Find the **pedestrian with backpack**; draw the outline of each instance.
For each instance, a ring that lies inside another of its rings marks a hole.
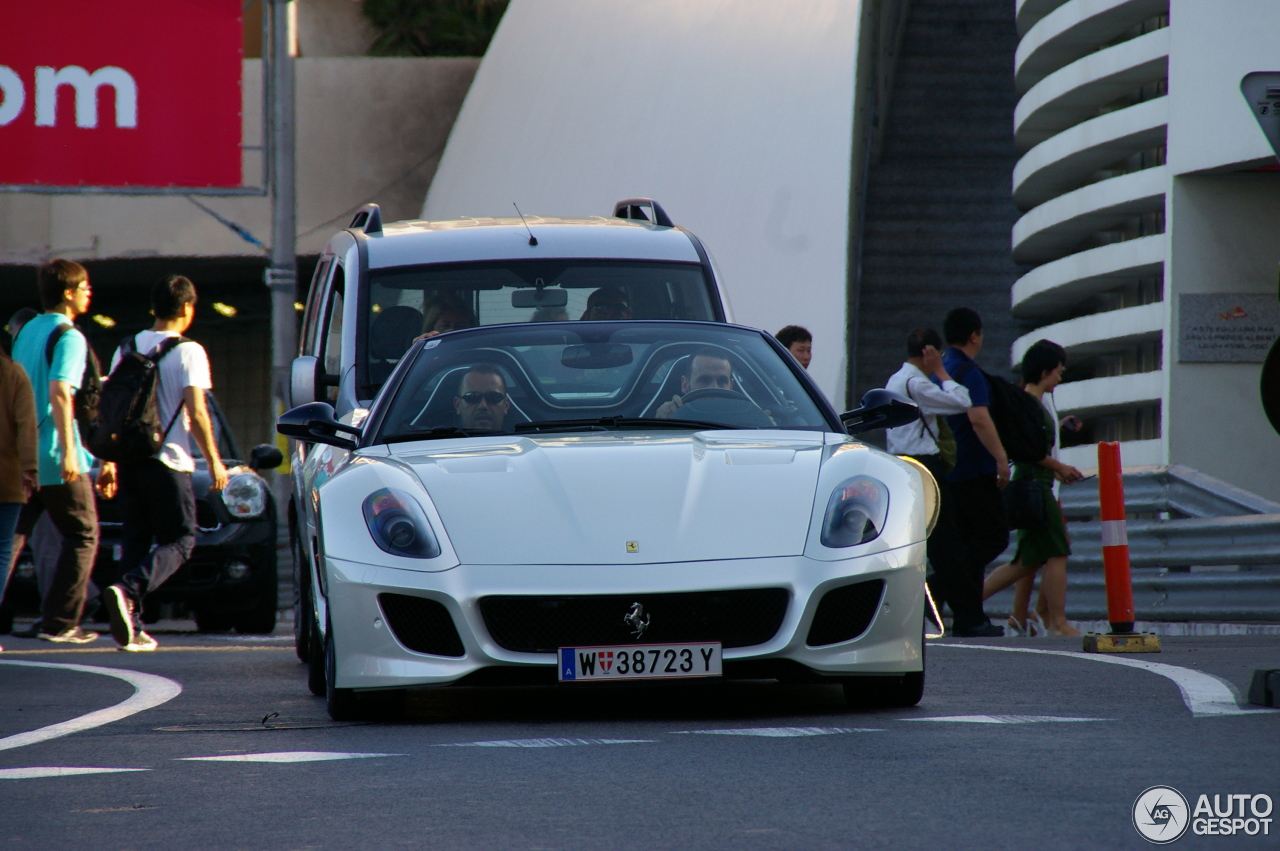
[[[44,312],[26,322],[14,341],[13,360],[23,367],[31,381],[37,418],[37,442],[38,486],[20,513],[9,561],[6,565],[6,579],[41,514],[47,512],[63,539],[52,583],[42,605],[41,618],[24,637],[36,637],[56,643],[88,644],[99,636],[81,628],[87,590],[98,544],[98,524],[93,482],[90,475],[93,460],[82,443],[76,408],[88,415],[89,400],[79,392],[96,378],[96,363],[84,335],[74,327],[74,320],[88,311],[92,293],[86,268],[76,262],[56,258],[38,270],[39,292]],[[115,492],[114,469],[105,464],[99,474],[98,489],[108,498]]]
[[[886,447],[892,454],[910,456],[925,466],[938,484],[940,505],[937,519],[927,542],[927,554],[932,571],[928,581],[929,589],[938,605],[947,604],[960,625],[979,623],[983,617],[981,600],[967,577],[965,551],[956,523],[956,505],[947,478],[956,460],[953,453],[949,458],[942,445],[950,434],[943,415],[966,413],[971,403],[968,390],[953,379],[942,364],[942,339],[934,329],[916,329],[906,339],[907,358],[902,367],[886,382],[886,389],[910,399],[919,407],[920,417],[916,422],[886,430]]]
[[[1036,463],[1015,462],[1012,483],[1027,482],[1032,499],[1039,503],[1041,521],[1018,530],[1016,555],[1012,562],[997,568],[984,580],[983,600],[1016,583],[1020,585],[1008,624],[1010,632],[1017,635],[1077,636],[1081,634],[1065,619],[1066,567],[1070,550],[1064,515],[1054,495],[1054,481],[1069,484],[1082,478],[1081,470],[1057,460],[1055,453],[1059,423],[1056,416],[1044,402],[1060,382],[1066,365],[1066,352],[1059,344],[1040,339],[1025,352],[1021,367],[1024,391],[1036,400],[1043,438],[1050,451]],[[1030,584],[1038,570],[1040,574],[1040,598],[1036,613],[1029,612]]]
[[[142,629],[141,613],[144,597],[174,574],[190,556],[196,542],[196,511],[192,480],[195,464],[190,444],[193,436],[207,463],[214,491],[223,489],[229,478],[219,455],[204,394],[212,386],[207,355],[202,346],[182,336],[194,321],[197,292],[190,279],[173,275],[152,287],[151,300],[154,326],[125,340],[113,357],[111,374],[103,388],[99,419],[91,440],[101,454],[117,460],[123,523],[120,579],[103,592],[113,637],[122,651],[141,652],[156,650],[157,642]]]
[[[985,567],[1008,546],[1008,529],[1000,490],[1007,485],[1010,475],[1009,459],[992,417],[992,388],[987,376],[973,361],[984,345],[981,317],[971,309],[962,307],[951,310],[945,317],[943,331],[948,347],[943,359],[945,370],[969,392],[971,405],[966,413],[951,415],[946,418],[956,440],[956,463],[947,478],[956,508],[956,521],[959,534],[965,546],[965,563],[961,582],[962,592],[968,599],[977,601],[977,612],[964,619],[954,608],[953,634],[962,637],[1002,637],[1005,631],[991,623],[981,608],[981,593]]]

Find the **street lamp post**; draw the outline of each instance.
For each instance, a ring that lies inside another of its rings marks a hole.
[[[297,352],[297,319],[294,305],[297,300],[296,241],[294,65],[291,53],[290,0],[267,0],[270,17],[269,69],[270,79],[270,182],[272,201],[272,232],[270,264],[264,275],[272,297],[272,380],[271,431],[274,432],[275,417],[288,403],[288,384],[290,365]]]

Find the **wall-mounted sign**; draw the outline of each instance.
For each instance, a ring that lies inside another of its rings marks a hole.
[[[1184,294],[1179,296],[1178,362],[1262,363],[1272,345],[1280,335],[1280,303],[1274,295],[1246,294]]]
[[[242,183],[241,133],[242,1],[236,0],[41,0],[34,2],[5,4],[0,31],[0,184],[29,186],[180,187],[236,187]]]

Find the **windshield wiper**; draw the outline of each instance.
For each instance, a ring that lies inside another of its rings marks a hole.
[[[598,431],[613,428],[636,427],[645,427],[687,429],[717,429],[734,428],[725,424],[693,420],[614,416],[610,417],[537,421],[515,424],[514,431],[550,431],[557,430],[570,431],[575,430]]]
[[[470,429],[452,426],[443,426],[415,432],[400,433],[382,438],[383,443],[390,443],[449,438],[454,437],[488,436],[503,433],[499,431],[483,429]]]

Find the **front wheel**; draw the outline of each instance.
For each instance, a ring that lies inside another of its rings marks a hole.
[[[360,694],[353,689],[335,687],[336,659],[333,629],[330,621],[324,643],[325,675],[325,693],[328,713],[334,721],[396,721],[404,714],[405,690],[391,690]]]
[[[843,685],[846,702],[852,706],[863,707],[894,708],[907,708],[917,705],[922,698],[924,685],[924,671],[918,671],[895,676],[872,676],[846,679]]]
[[[308,675],[307,679],[310,692],[314,695],[327,698],[326,654],[320,638],[320,632],[314,618],[314,614],[308,611],[304,615],[307,621],[306,633],[309,646],[306,660]]]
[[[310,570],[305,558],[301,542],[295,529],[291,535],[292,570],[295,652],[301,662],[309,662],[309,656],[312,645],[313,616],[311,612],[310,589]],[[324,661],[320,659],[316,663],[322,666]]]
[[[925,674],[925,652],[924,627],[922,618],[921,645],[922,667],[920,671],[894,675],[847,678],[842,682],[846,701],[849,705],[857,707],[906,708],[916,706],[923,697]]]

